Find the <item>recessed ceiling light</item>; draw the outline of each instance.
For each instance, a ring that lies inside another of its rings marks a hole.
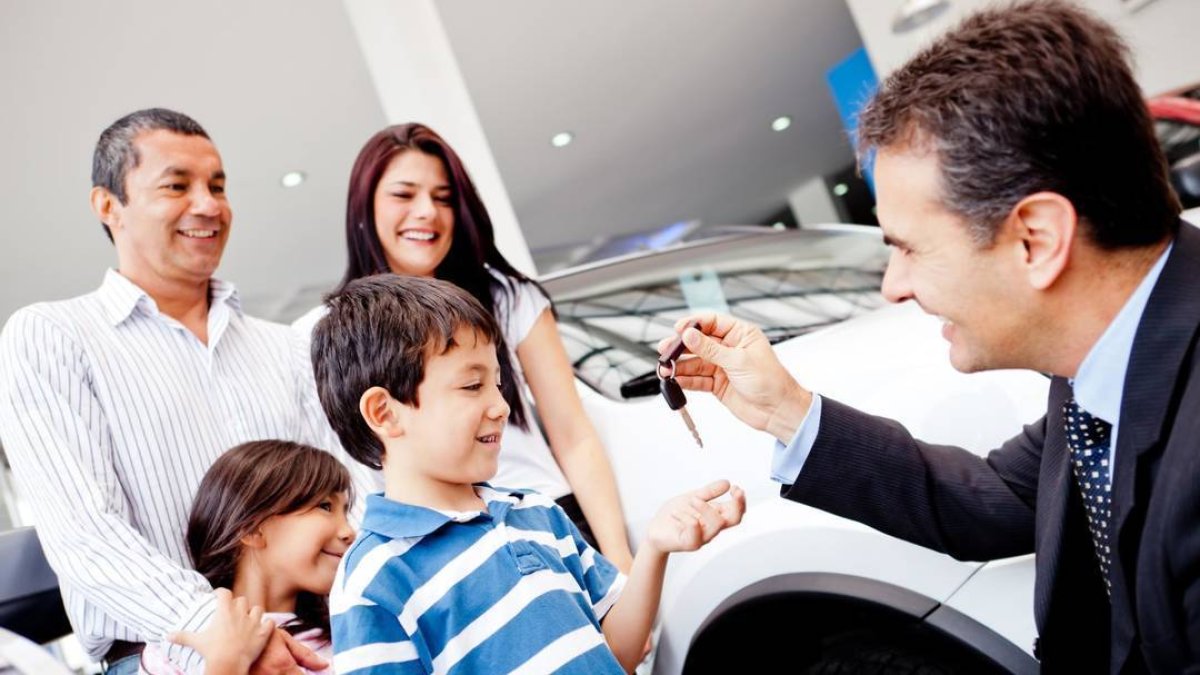
[[[297,187],[304,182],[306,178],[306,174],[301,171],[293,171],[285,173],[280,179],[281,185],[287,188]]]
[[[943,14],[950,6],[950,0],[906,0],[901,6],[893,19],[891,27],[893,34],[903,34],[930,23]]]
[[[791,126],[792,121],[790,117],[785,115],[786,116],[781,116],[774,119],[771,124],[771,128],[775,131],[781,131],[785,130]]]
[[[551,144],[555,147],[561,148],[567,146],[572,142],[574,137],[572,133],[568,131],[564,131],[556,134],[551,138]]]
[[[840,183],[835,184],[833,188],[833,193],[837,196],[843,196],[847,194],[848,190],[848,185],[844,183]]]

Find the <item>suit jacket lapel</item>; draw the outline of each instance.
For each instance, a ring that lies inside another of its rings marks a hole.
[[[1038,489],[1036,542],[1035,619],[1040,633],[1044,628],[1052,592],[1057,580],[1061,561],[1068,502],[1073,477],[1070,468],[1070,457],[1067,451],[1063,418],[1063,404],[1071,392],[1067,379],[1055,377],[1052,381],[1049,393],[1045,435]]]

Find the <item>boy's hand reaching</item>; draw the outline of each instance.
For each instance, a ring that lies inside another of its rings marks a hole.
[[[740,523],[745,511],[745,494],[741,488],[732,485],[726,480],[720,480],[674,498],[664,504],[651,522],[636,556],[627,582],[621,596],[602,621],[602,627],[608,644],[625,671],[632,672],[644,656],[644,649],[657,611],[668,556],[673,552],[695,551],[711,540],[722,530]],[[731,498],[718,502],[713,501],[727,493]]]
[[[663,553],[694,551],[713,539],[722,530],[740,523],[745,511],[745,494],[741,488],[732,485],[726,480],[718,480],[701,488],[673,498],[663,505],[649,525],[645,543]],[[728,493],[731,499],[716,502],[712,501]]]

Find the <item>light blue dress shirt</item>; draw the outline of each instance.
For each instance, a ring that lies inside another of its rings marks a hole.
[[[1111,423],[1109,467],[1115,467],[1115,453],[1124,383],[1135,336],[1149,297],[1173,247],[1173,243],[1163,253],[1083,360],[1072,383],[1075,399],[1079,406],[1094,416]],[[787,486],[795,482],[809,455],[819,433],[821,406],[821,397],[814,392],[812,405],[789,443],[775,442],[771,471],[771,479]],[[1110,481],[1115,472],[1109,471]]]

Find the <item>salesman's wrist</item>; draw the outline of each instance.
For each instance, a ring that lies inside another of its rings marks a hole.
[[[791,387],[780,399],[779,403],[773,410],[768,418],[765,431],[773,436],[781,442],[785,444],[789,443],[794,436],[807,415],[812,403],[813,395],[794,381]]]

